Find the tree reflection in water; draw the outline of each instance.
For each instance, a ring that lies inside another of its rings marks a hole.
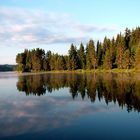
[[[26,93],[26,95],[36,95],[38,96],[46,94],[46,90],[51,93],[55,90],[66,87],[70,89],[69,92],[70,92],[73,99],[74,99],[78,96],[80,96],[84,100],[85,96],[88,96],[92,103],[98,98],[100,102],[104,99],[107,105],[110,102],[118,103],[120,107],[122,107],[126,106],[129,113],[132,110],[140,111],[140,77],[134,74],[123,74],[125,73],[117,74],[110,73],[102,74],[90,74],[92,73],[86,74],[76,74],[72,73],[68,74],[64,73],[58,74],[48,74],[36,75],[20,76],[17,83],[17,89]]]

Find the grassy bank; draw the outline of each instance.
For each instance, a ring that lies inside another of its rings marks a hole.
[[[55,73],[140,73],[140,70],[130,69],[113,69],[109,70],[101,69],[89,70],[85,70],[80,69],[76,70],[71,70],[73,71],[67,70],[60,70],[46,71],[39,71],[25,72],[23,73],[18,71],[17,73],[20,75],[24,75],[35,74],[40,74]]]

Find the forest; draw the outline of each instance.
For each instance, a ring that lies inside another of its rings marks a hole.
[[[16,70],[16,65],[12,65],[4,64],[5,65],[0,65],[0,72],[12,71]]]
[[[58,53],[54,53],[50,51],[45,52],[45,50],[38,48],[30,50],[26,49],[22,53],[18,53],[16,57],[16,63],[18,64],[17,69],[19,71],[25,72],[38,71],[43,71],[64,70],[71,70],[84,69],[82,70],[102,69],[109,70],[117,68],[118,69],[140,69],[140,27],[131,30],[127,28],[126,28],[124,33],[120,33],[115,37],[111,39],[105,37],[103,41],[97,41],[95,44],[94,40],[89,40],[89,41],[85,47],[82,42],[78,47],[79,49],[73,44],[71,44],[70,48],[67,55],[59,55]]]

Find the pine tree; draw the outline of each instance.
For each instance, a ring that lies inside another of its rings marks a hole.
[[[128,49],[124,52],[123,57],[123,68],[125,69],[129,69],[130,61],[130,53]]]
[[[137,50],[136,49],[135,62],[135,69],[140,69],[140,45],[139,43]]]
[[[66,70],[66,63],[64,57],[65,56],[59,56],[57,60],[57,70]]]
[[[126,48],[125,52],[126,51],[125,55],[127,55],[128,61],[125,62],[128,64],[124,64],[128,66],[126,67],[129,68],[129,69],[134,67],[133,63],[135,62],[133,62],[134,58],[133,60],[134,56],[134,52],[133,47],[129,44],[131,44],[131,31],[127,28],[126,27],[125,34],[125,50]]]
[[[31,54],[31,52],[29,50],[25,49],[24,53],[26,57],[26,63],[25,70],[26,72],[30,72],[32,68]]]
[[[85,53],[84,47],[82,43],[81,42],[80,47],[78,53],[80,62],[79,66],[81,69],[85,69],[86,62]]]
[[[50,71],[51,70],[51,66],[50,66],[52,54],[51,51],[47,51],[46,55],[45,53],[45,58],[43,62],[43,69],[46,71]]]
[[[18,55],[17,53],[16,60],[17,65],[18,63],[18,68],[16,68],[20,71],[25,72],[26,62],[26,55],[23,53],[19,53]]]
[[[69,70],[75,70],[79,68],[79,57],[78,56],[76,46],[75,48],[73,44],[72,43],[69,51],[69,63],[68,61],[69,65]]]
[[[112,68],[116,68],[117,67],[116,64],[116,57],[117,51],[115,43],[115,39],[113,37],[111,41],[111,45],[112,59]]]
[[[112,69],[112,60],[111,62],[112,57],[111,53],[110,48],[106,50],[104,62],[103,67],[105,69]]]
[[[131,31],[127,28],[126,27],[125,34],[125,38],[124,39],[125,43],[125,47],[126,49],[130,49],[130,43],[129,45],[131,36]]]
[[[45,51],[42,49],[36,48],[38,49],[33,49],[31,54],[32,62],[32,69],[35,71],[41,71],[43,68],[43,63],[45,56]]]
[[[57,60],[59,56],[58,54],[52,54],[50,61],[50,64],[51,70],[57,70]]]
[[[69,56],[68,55],[64,55],[65,65],[66,70],[70,69],[69,68]]]
[[[110,46],[110,40],[106,37],[105,37],[103,42],[102,49],[101,61],[101,65],[105,64],[104,63],[106,52],[107,48],[108,50]]]
[[[95,50],[94,41],[92,40],[90,40],[87,46],[86,51],[86,65],[87,69],[95,69],[97,65],[96,55]]]
[[[124,42],[124,38],[120,33],[117,37],[116,44],[117,49],[117,53],[116,60],[117,68],[122,69],[123,69],[123,64],[124,50],[125,49]]]
[[[97,64],[98,68],[101,67],[102,63],[103,65],[102,60],[102,45],[98,40],[97,45],[97,54],[96,52],[97,60]]]

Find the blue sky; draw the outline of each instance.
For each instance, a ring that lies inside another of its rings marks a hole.
[[[139,26],[140,22],[139,13],[140,15],[140,7],[139,9],[140,1],[138,0],[87,0],[89,1],[83,0],[0,0],[0,45],[1,49],[0,54],[0,64],[4,64],[6,63],[11,64],[15,64],[15,57],[18,52],[22,52],[25,48],[30,49],[38,47],[42,48],[46,50],[50,50],[53,52],[57,52],[61,54],[67,54],[70,44],[73,43],[78,46],[82,40],[85,45],[89,39],[102,40],[106,36],[111,37],[122,31],[127,27],[131,29]]]

